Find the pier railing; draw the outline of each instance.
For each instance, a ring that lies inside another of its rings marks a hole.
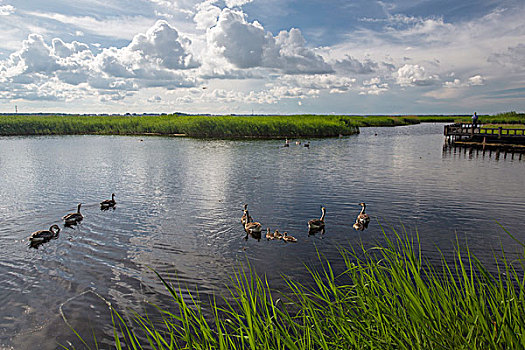
[[[485,141],[489,140],[493,141],[508,142],[525,143],[525,128],[513,128],[493,127],[489,127],[482,124],[472,125],[474,124],[458,123],[446,125],[444,129],[444,134],[446,137],[455,141],[461,140],[480,141]]]

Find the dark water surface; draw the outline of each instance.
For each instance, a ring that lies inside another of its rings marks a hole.
[[[443,150],[443,124],[423,124],[407,127],[362,129],[362,134],[344,138],[313,140],[309,149],[293,144],[288,148],[282,147],[283,141],[210,141],[181,138],[105,136],[4,137],[0,141],[0,349],[55,349],[60,344],[82,347],[64,320],[89,339],[96,335],[101,348],[109,348],[112,331],[110,315],[103,299],[119,308],[139,310],[149,301],[163,305],[168,299],[164,288],[149,268],[155,269],[170,281],[207,294],[221,294],[232,270],[249,260],[258,272],[266,274],[273,287],[282,287],[281,273],[296,281],[306,277],[304,264],[316,264],[316,249],[340,266],[338,246],[348,247],[359,243],[372,244],[382,238],[380,224],[419,233],[425,256],[431,260],[439,259],[438,248],[447,254],[451,252],[456,238],[467,243],[478,257],[490,263],[494,252],[502,247],[511,254],[519,251],[518,245],[499,227],[498,222],[520,239],[525,240],[525,159]],[[289,232],[299,239],[297,244],[244,238],[240,220],[243,203],[248,203],[251,215],[265,227]],[[27,237],[34,231],[47,228],[56,222],[62,229],[59,238],[34,249],[27,247]],[[326,234],[308,237],[306,222],[320,216],[320,204],[327,207]],[[356,233],[351,227],[363,201],[373,219],[368,230]],[[75,210],[80,201],[85,219],[77,228],[64,228],[60,217]],[[115,210],[101,211],[97,202],[110,198],[114,191],[118,205]]]

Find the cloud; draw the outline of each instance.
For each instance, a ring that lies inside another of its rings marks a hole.
[[[206,29],[215,26],[221,13],[221,9],[213,4],[216,1],[212,0],[213,1],[206,1],[196,6],[197,12],[193,18],[193,19],[196,24],[196,29]]]
[[[226,6],[230,8],[235,7],[239,7],[248,3],[250,3],[254,0],[225,0],[225,2]]]
[[[389,87],[387,83],[382,83],[384,84],[371,84],[361,88],[362,92],[359,92],[359,95],[379,95],[389,91]]]
[[[347,73],[363,74],[367,74],[374,73],[378,69],[379,65],[375,62],[368,58],[362,62],[348,55],[343,59],[341,60],[336,60],[334,66],[338,72],[339,71]]]
[[[26,15],[47,19],[73,26],[84,33],[89,33],[119,39],[130,39],[134,37],[138,31],[145,30],[150,27],[154,21],[150,18],[146,18],[142,16],[124,17],[113,17],[105,19],[99,19],[88,16],[74,16],[56,13],[25,12]]]
[[[180,36],[176,30],[165,21],[160,20],[144,34],[137,34],[129,45],[120,49],[114,48],[104,49],[95,59],[95,68],[110,77],[126,79],[132,79],[134,83],[140,87],[164,87],[168,89],[174,89],[184,87],[190,87],[196,85],[196,79],[183,71],[198,67],[199,63],[194,58],[190,50],[190,40]]]
[[[275,37],[270,33],[265,32],[261,24],[256,21],[250,23],[246,21],[245,15],[242,11],[226,9],[222,10],[216,25],[207,31],[206,36],[208,48],[206,58],[212,66],[224,60],[235,68],[243,69],[256,68],[272,68],[287,74],[315,74],[330,73],[334,70],[328,65],[321,56],[305,46],[305,41],[299,29],[293,28],[289,31],[282,31]]]
[[[471,86],[479,86],[484,85],[485,80],[481,75],[478,75],[468,78],[468,85]]]
[[[176,29],[172,27],[164,20],[160,20],[144,34],[139,34],[134,37],[128,48],[130,51],[141,52],[143,56],[147,59],[155,61],[161,66],[170,69],[183,69],[196,68],[199,64],[194,58],[190,50],[191,41],[179,35]]]
[[[162,100],[161,96],[157,95],[156,95],[154,96],[153,96],[147,99],[148,102],[153,103],[160,103]]]
[[[485,79],[480,75],[474,75],[476,76],[469,77],[466,82],[462,82],[460,79],[456,78],[452,81],[447,81],[443,83],[443,86],[447,88],[458,88],[474,86],[479,86],[484,85],[485,81]]]
[[[51,48],[44,41],[42,36],[38,34],[30,34],[27,39],[22,42],[22,48],[11,54],[7,60],[0,63],[0,77],[7,78],[16,76],[21,74],[42,73],[50,73],[65,68],[59,61],[59,57],[54,55]]]
[[[495,53],[491,54],[488,58],[488,62],[496,63],[502,66],[509,67],[518,68],[523,68],[523,62],[525,62],[525,44],[521,43],[516,46],[508,47],[506,52],[500,53]]]
[[[5,60],[0,62],[0,83],[9,83],[16,87],[16,93],[2,94],[3,98],[24,96],[24,92],[30,99],[63,98],[72,98],[78,95],[72,91],[83,92],[90,91],[101,96],[104,101],[124,99],[142,88],[157,87],[172,89],[195,86],[198,82],[195,73],[189,74],[185,72],[200,66],[190,50],[191,42],[182,36],[165,21],[159,21],[145,33],[137,34],[129,44],[122,48],[105,48],[97,55],[93,54],[88,45],[75,41],[67,43],[58,38],[53,39],[51,45],[47,44],[41,35],[31,34],[22,43],[22,47],[13,53]],[[61,94],[48,88],[47,80],[60,87]],[[69,89],[72,93],[65,93]]]
[[[10,15],[15,12],[15,7],[14,7],[11,5],[0,5],[0,16],[6,16]]]
[[[355,78],[342,77],[334,74],[318,74],[316,75],[288,75],[280,77],[277,82],[278,85],[282,85],[291,89],[295,88],[304,89],[310,91],[316,91],[318,94],[321,90],[325,90],[331,93],[341,93],[349,91],[356,81]]]
[[[411,86],[426,86],[435,84],[440,77],[436,75],[429,75],[426,71],[424,67],[419,65],[406,64],[400,68],[392,75],[395,79],[397,84],[404,87]]]

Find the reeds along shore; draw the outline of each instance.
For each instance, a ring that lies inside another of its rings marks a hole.
[[[287,279],[288,290],[281,293],[272,290],[265,279],[260,278],[253,270],[239,270],[232,275],[227,296],[221,301],[200,300],[197,293],[188,298],[189,292],[173,286],[157,274],[171,295],[174,305],[158,310],[162,321],[153,322],[151,316],[135,314],[131,321],[112,309],[115,343],[118,349],[124,348],[179,349],[420,349],[516,349],[525,347],[525,312],[525,292],[522,259],[508,261],[504,254],[499,258],[495,257],[499,273],[491,274],[483,264],[466,249],[457,249],[453,261],[447,261],[443,257],[441,264],[431,265],[423,259],[418,240],[394,231],[391,235],[384,234],[384,243],[374,248],[340,251],[346,264],[342,273],[334,271],[329,262],[321,259],[323,268],[309,271],[314,284],[308,286]]]
[[[148,134],[169,135],[183,135],[191,137],[208,138],[256,138],[333,137],[341,135],[350,135],[359,132],[359,127],[374,126],[390,126],[416,124],[422,122],[470,121],[470,116],[351,116],[317,115],[249,116],[220,116],[152,115],[122,116],[117,115],[105,116],[55,115],[0,115],[0,135],[73,135],[77,134],[140,135]],[[504,115],[491,117],[496,121],[518,122],[525,119],[524,115],[508,113]],[[488,117],[480,116],[480,122],[488,122]]]

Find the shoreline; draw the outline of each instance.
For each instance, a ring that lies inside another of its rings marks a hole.
[[[265,139],[328,138],[355,135],[359,133],[361,127],[391,127],[433,122],[470,122],[470,116],[458,115],[420,115],[392,116],[304,115],[224,116],[173,115],[121,116],[47,115],[0,115],[0,136],[34,136],[57,135],[107,135],[187,137],[205,139]],[[480,116],[480,123],[525,123],[525,115],[510,112],[492,116]]]

